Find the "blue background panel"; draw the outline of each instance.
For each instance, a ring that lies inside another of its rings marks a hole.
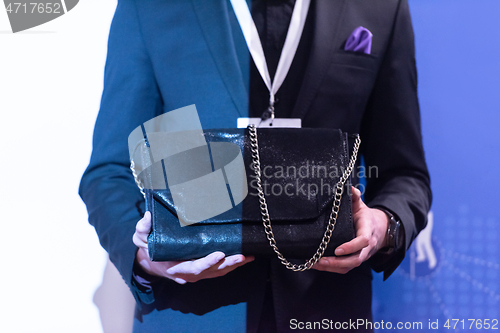
[[[500,216],[497,193],[500,182],[500,136],[498,128],[500,124],[500,0],[409,0],[416,37],[417,63],[419,74],[419,90],[425,151],[431,175],[434,198],[432,209],[432,230],[427,230],[413,245],[402,264],[388,281],[383,282],[380,273],[374,276],[374,321],[408,322],[421,321],[424,327],[423,331],[435,332],[486,331],[475,328],[469,330],[468,319],[500,319]],[[447,319],[465,319],[467,329],[449,329],[442,327]],[[428,327],[429,321],[439,320],[439,329],[431,331]],[[387,332],[392,330],[377,330]]]

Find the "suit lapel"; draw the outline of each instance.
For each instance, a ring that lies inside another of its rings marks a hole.
[[[241,69],[239,65],[236,53],[229,23],[227,6],[224,0],[192,0],[193,5],[205,38],[216,65],[226,87],[241,117],[248,117],[248,93],[246,92]]]
[[[296,118],[303,118],[307,112],[316,94],[332,60],[332,54],[336,51],[334,48],[334,42],[342,20],[342,14],[345,4],[345,0],[319,0],[315,2],[314,23],[314,35],[312,43],[312,47],[308,62],[306,71],[299,95],[293,111],[291,117]]]

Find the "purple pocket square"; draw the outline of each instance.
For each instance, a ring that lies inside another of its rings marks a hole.
[[[348,51],[361,52],[367,54],[371,54],[372,39],[373,35],[369,30],[361,26],[354,30],[347,40],[345,46],[345,50]]]

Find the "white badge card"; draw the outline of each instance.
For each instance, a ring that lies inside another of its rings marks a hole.
[[[301,128],[301,118],[271,118],[264,120],[260,118],[254,117],[256,118],[237,118],[237,128],[245,128],[250,125],[254,125],[258,128],[270,127],[271,128]]]

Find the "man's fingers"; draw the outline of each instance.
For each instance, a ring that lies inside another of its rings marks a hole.
[[[137,222],[136,226],[136,230],[133,236],[133,242],[137,247],[142,248],[147,248],[147,239],[150,232],[151,226],[151,216],[149,211],[147,211],[142,219]]]
[[[144,215],[144,216],[141,220],[140,219],[136,225],[136,232],[142,234],[146,234],[146,236],[150,233],[151,227],[151,215],[149,211],[147,211]]]
[[[195,260],[182,262],[168,269],[167,273],[172,275],[177,274],[183,274],[198,275],[223,260],[225,256],[225,254],[221,252],[215,252],[203,258]]]
[[[352,194],[352,208],[353,214],[354,214],[360,210],[363,206],[364,204],[362,200],[361,199],[361,194],[360,190],[353,186],[351,186]]]
[[[346,260],[340,261],[339,258],[331,257],[323,257],[311,268],[318,270],[344,274],[346,273],[352,268],[357,267],[353,265],[351,266],[350,266],[346,264]]]
[[[339,246],[335,251],[335,255],[340,256],[346,255],[350,255],[360,251],[364,248],[368,246],[369,246],[370,239],[370,235],[368,235],[365,231],[365,234],[362,234],[358,236],[352,240]]]
[[[324,257],[319,260],[313,267],[314,269],[344,274],[354,268],[359,266],[363,263],[366,258],[366,251],[359,251],[356,253],[348,256],[340,257]]]
[[[313,266],[314,269],[345,274],[354,268],[359,266],[370,257],[372,251],[376,251],[377,239],[379,237],[375,232],[380,229],[375,223],[377,221],[377,217],[363,202],[361,198],[361,192],[356,188],[352,187],[352,204],[354,219],[354,224],[356,231],[356,238],[348,242],[341,245],[334,250],[337,257],[324,257]]]
[[[218,251],[213,253],[212,253],[204,258],[199,259],[192,262],[193,264],[193,274],[198,275],[207,270],[217,265],[221,265],[219,264],[224,261],[226,255],[222,252]]]
[[[221,270],[228,268],[232,268],[228,271],[230,271],[236,268],[254,260],[254,256],[250,256],[246,257],[242,255],[235,255],[227,257],[226,257],[224,262],[216,269]]]
[[[246,258],[242,255],[234,255],[232,256],[226,257],[224,261],[216,268],[219,270],[223,270],[224,268],[232,266],[241,262]]]
[[[135,232],[133,236],[133,243],[138,247],[147,249],[147,234],[145,237],[144,235],[137,232]]]
[[[152,262],[151,261],[149,258],[148,252],[147,248],[141,247],[140,247],[136,255],[136,259],[139,264],[148,272],[150,272],[152,268],[151,265]]]
[[[225,258],[223,252],[214,252],[208,256],[197,260],[181,262],[177,263],[166,271],[171,279],[180,284],[184,284],[187,282],[195,282],[204,279],[222,276],[243,265],[254,260],[253,256],[234,255]]]

